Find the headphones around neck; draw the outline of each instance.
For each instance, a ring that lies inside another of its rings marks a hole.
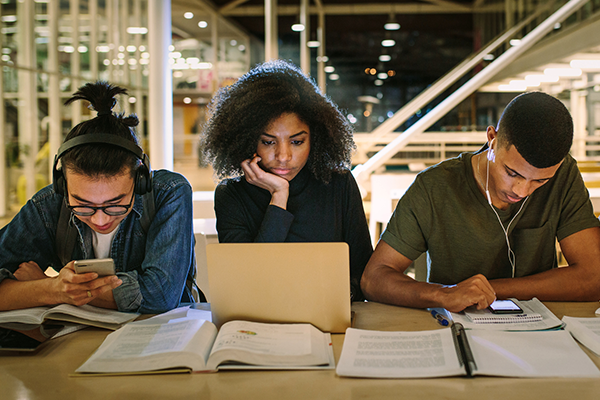
[[[58,168],[59,159],[68,151],[78,146],[96,143],[107,144],[119,147],[132,153],[142,162],[135,172],[134,182],[135,186],[134,190],[136,194],[143,195],[152,191],[152,173],[148,156],[144,153],[142,149],[130,140],[111,134],[85,134],[71,139],[63,143],[58,150],[54,160],[53,171],[53,190],[58,194],[65,196],[65,179],[63,170]]]

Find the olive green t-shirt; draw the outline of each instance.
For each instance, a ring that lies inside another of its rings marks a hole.
[[[422,172],[400,200],[382,238],[388,244],[401,254],[413,260],[424,252],[428,252],[428,281],[443,284],[455,284],[480,272],[489,279],[512,277],[512,268],[508,258],[508,248],[503,230],[487,199],[479,190],[473,174],[471,163],[472,153],[464,153],[456,158],[447,160]],[[561,240],[583,229],[600,226],[600,222],[594,215],[590,199],[574,159],[569,154],[557,171],[554,177],[531,195],[511,225],[508,234],[516,262],[515,277],[527,276],[557,267],[555,240]],[[517,213],[522,204],[523,200],[503,210],[495,208],[505,228]]]

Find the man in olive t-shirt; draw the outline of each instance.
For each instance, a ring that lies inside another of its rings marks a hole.
[[[573,124],[569,112],[559,100],[539,91],[516,96],[506,108],[496,128],[490,126],[487,130],[488,143],[477,154],[466,153],[432,167],[422,172],[400,201],[382,237],[363,274],[361,286],[368,300],[413,307],[443,307],[451,311],[460,311],[473,304],[480,310],[497,298],[515,298],[566,301],[594,301],[600,299],[600,223],[594,215],[590,200],[575,161],[568,153],[573,140]],[[428,252],[429,269],[428,282],[417,282],[403,273],[422,252]],[[557,268],[555,243],[557,239],[569,266],[564,268]]]

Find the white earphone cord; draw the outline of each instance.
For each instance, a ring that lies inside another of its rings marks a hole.
[[[491,208],[497,218],[504,233],[508,249],[508,258],[512,268],[512,277],[515,278],[516,264],[516,258],[514,253],[511,248],[509,239],[508,232],[512,223],[515,219],[520,213],[529,197],[529,196],[526,197],[518,211],[513,217],[505,229],[502,222],[491,201],[491,197],[489,193],[489,165],[490,161],[488,156],[487,164],[486,181],[486,194]]]

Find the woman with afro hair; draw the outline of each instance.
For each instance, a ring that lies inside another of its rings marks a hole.
[[[205,158],[212,166],[217,177],[222,180],[215,190],[215,206],[218,236],[221,243],[234,242],[346,242],[350,249],[351,296],[354,301],[364,299],[360,290],[360,279],[365,266],[372,253],[372,247],[360,194],[356,183],[350,171],[352,152],[355,148],[351,127],[336,105],[321,93],[315,83],[294,65],[279,59],[258,65],[232,85],[219,90],[209,105],[210,117],[202,133],[202,149]]]

